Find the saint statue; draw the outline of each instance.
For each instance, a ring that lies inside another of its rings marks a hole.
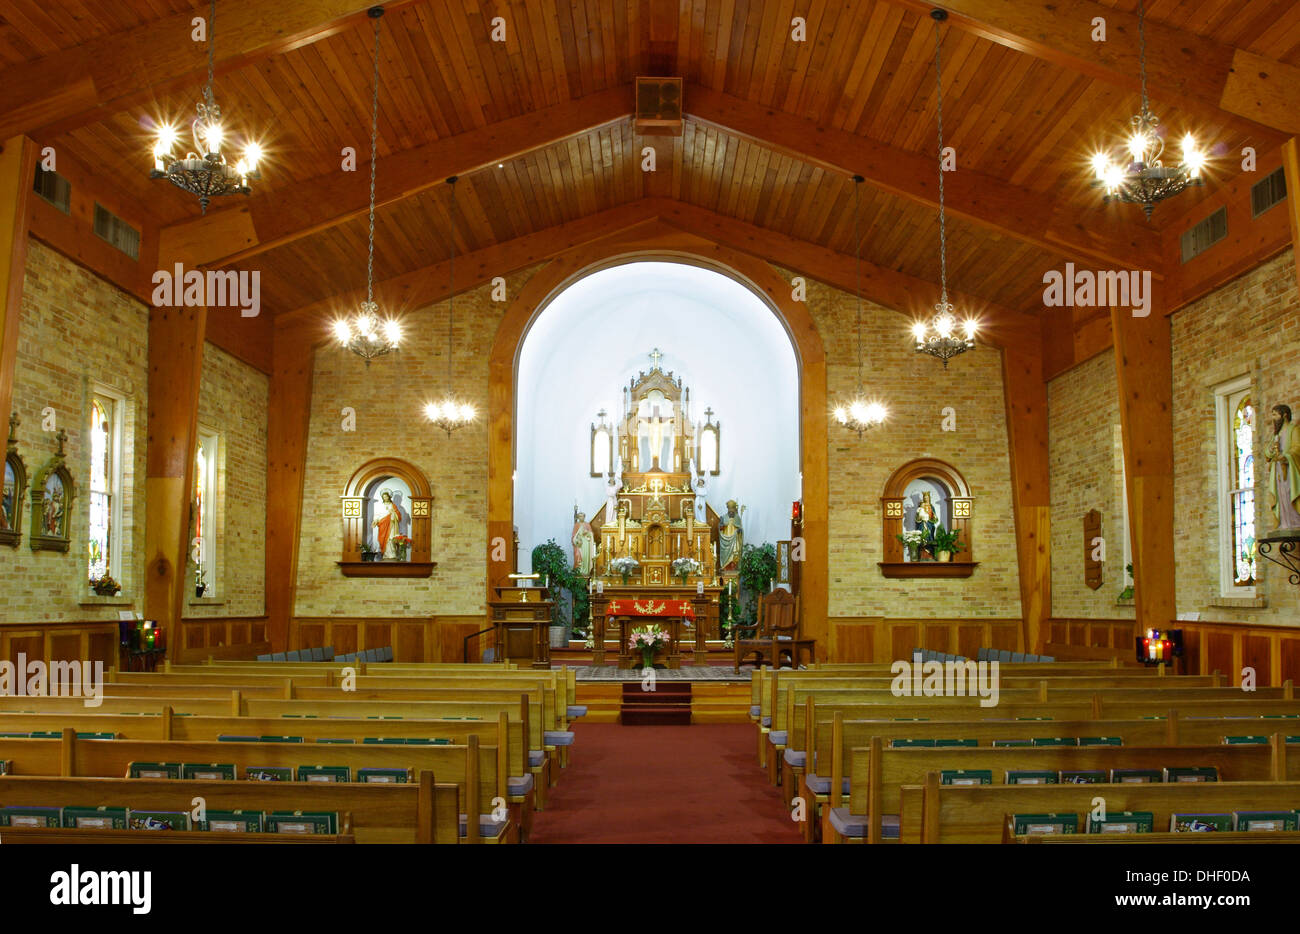
[[[571,538],[573,548],[574,568],[581,576],[590,576],[595,556],[596,544],[594,534],[590,523],[585,520],[585,513],[578,512],[575,517],[575,522]]]
[[[718,564],[719,570],[729,570],[738,568],[743,546],[743,530],[741,518],[737,503],[734,499],[727,502],[727,512],[719,520]]]
[[[1300,433],[1292,421],[1292,413],[1289,405],[1277,404],[1271,409],[1274,438],[1265,448],[1265,456],[1269,466],[1268,487],[1271,508],[1277,523],[1276,529],[1300,529]]]
[[[394,538],[400,533],[401,519],[401,513],[393,502],[391,491],[386,489],[381,492],[384,514],[374,519],[372,525],[376,530],[376,543],[383,559],[397,558]]]
[[[938,515],[931,501],[931,491],[922,491],[922,502],[916,507],[915,518],[916,528],[924,534],[924,541],[928,543],[933,541],[935,530],[938,524]]]

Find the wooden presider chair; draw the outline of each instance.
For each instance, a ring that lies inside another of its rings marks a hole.
[[[791,668],[797,667],[801,651],[806,649],[812,659],[815,640],[800,639],[798,635],[799,624],[796,618],[796,598],[787,590],[778,588],[762,596],[759,602],[757,625],[743,628],[753,633],[753,638],[740,638],[741,626],[734,635],[734,669],[739,674],[741,663],[751,655],[756,655],[755,666],[760,667],[766,659],[774,667],[781,667],[781,656],[788,656]]]

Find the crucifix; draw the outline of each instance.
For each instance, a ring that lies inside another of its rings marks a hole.
[[[654,494],[651,501],[653,503],[662,505],[661,493],[663,489],[664,483],[661,478],[653,478],[649,484],[650,488]]]
[[[662,353],[658,348],[654,348],[648,355],[652,361],[652,369],[660,369],[659,362],[663,355]]]

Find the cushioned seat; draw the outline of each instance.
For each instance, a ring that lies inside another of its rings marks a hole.
[[[762,727],[771,727],[771,716],[762,717],[761,722]]]
[[[529,764],[530,768],[537,768],[542,766],[545,762],[545,752],[541,750],[529,750]]]
[[[566,716],[570,719],[574,719],[582,717],[586,715],[589,708],[585,705],[570,705],[566,707]]]
[[[757,705],[752,705],[749,709],[749,715],[752,717],[759,717],[761,714],[761,706]]]
[[[788,748],[783,751],[784,762],[795,768],[803,768],[806,763],[806,752]]]
[[[491,814],[479,815],[479,832],[482,837],[495,838],[502,833],[506,825],[505,820],[499,823],[493,820]],[[459,836],[464,839],[467,835],[467,822],[466,815],[462,814],[459,817]]]
[[[534,776],[530,773],[521,777],[509,776],[507,780],[508,786],[508,793],[511,795],[522,796],[533,790],[534,786]]]
[[[823,795],[830,793],[830,780],[829,776],[824,777],[810,772],[805,772],[805,781],[809,789],[815,794]],[[842,793],[848,794],[850,790],[850,783],[848,777],[842,778]]]
[[[573,744],[575,735],[572,731],[544,731],[544,744],[550,746],[569,746]]]
[[[833,827],[841,836],[855,838],[863,838],[867,836],[869,819],[867,815],[850,815],[848,807],[830,808],[829,815],[830,821]],[[899,819],[897,815],[885,815],[882,820],[881,839],[899,839]]]
[[[787,742],[788,732],[783,730],[771,730],[768,734],[768,741],[774,745],[784,746]]]
[[[778,635],[776,637],[776,641],[792,641],[792,636]]]

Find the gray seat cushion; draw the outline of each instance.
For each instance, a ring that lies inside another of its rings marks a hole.
[[[573,744],[575,734],[571,731],[544,731],[544,744],[550,746],[569,746]]]
[[[831,808],[829,812],[830,821],[836,832],[845,837],[862,838],[867,837],[869,817],[865,815],[850,814],[848,807]],[[897,815],[885,815],[882,820],[881,835],[882,839],[899,839],[899,819]]]
[[[783,751],[783,757],[785,762],[794,768],[804,768],[806,761],[806,752],[788,748]]]
[[[529,764],[530,768],[540,768],[545,762],[546,757],[544,751],[540,750],[529,750]]]
[[[481,836],[493,838],[499,836],[503,831],[506,825],[506,820],[498,824],[489,814],[479,816],[479,832]],[[467,835],[467,822],[466,815],[462,814],[459,817],[459,835],[464,839]]]
[[[752,705],[749,709],[749,715],[752,717],[759,717],[761,714],[761,705]]]
[[[823,795],[830,793],[830,780],[829,776],[820,776],[815,773],[805,771],[805,781],[808,787],[814,794]],[[842,793],[848,794],[850,790],[850,783],[848,777],[842,778]]]
[[[762,727],[771,727],[771,716],[762,717],[761,722]]]
[[[589,708],[585,705],[569,705],[566,709],[566,716],[570,719],[574,719],[582,717],[586,715]]]
[[[521,777],[509,776],[507,780],[508,786],[508,793],[513,796],[520,796],[525,795],[534,789],[534,776],[530,773]]]
[[[788,732],[783,730],[771,730],[768,734],[768,741],[774,745],[783,746],[787,743]]]

